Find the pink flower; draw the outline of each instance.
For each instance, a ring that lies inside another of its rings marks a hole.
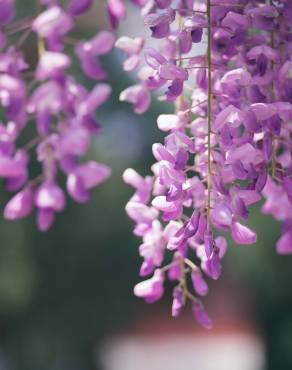
[[[193,270],[191,274],[192,282],[194,289],[198,295],[203,296],[207,295],[208,293],[208,286],[201,273],[199,269],[195,270]]]
[[[140,37],[132,39],[124,36],[125,37],[121,37],[116,41],[115,46],[123,51],[127,54],[127,58],[123,64],[125,72],[126,71],[131,71],[133,70],[139,65],[140,61],[140,54],[143,48],[144,44],[144,39]]]
[[[62,8],[56,5],[49,8],[40,14],[34,21],[32,25],[32,29],[40,36],[45,38],[57,36],[62,36],[72,29],[73,25],[73,21],[69,15],[62,10]]]
[[[204,308],[202,304],[198,302],[193,304],[193,313],[198,323],[207,329],[211,329],[213,326],[213,325],[212,321],[207,313]]]
[[[278,240],[276,245],[277,251],[280,254],[291,254],[292,252],[292,231],[290,230],[291,231],[284,232],[279,240]]]
[[[65,54],[57,52],[46,51],[42,55],[39,61],[38,66],[36,72],[36,77],[41,80],[52,77],[56,76],[57,77],[59,73],[63,72],[66,69],[70,66],[71,62],[70,58]]]
[[[153,277],[147,280],[145,280],[137,284],[134,288],[134,293],[137,297],[142,298],[143,298],[149,303],[155,302],[161,298],[164,292],[163,281],[164,283],[164,276],[161,270],[157,269],[154,272]]]
[[[184,304],[183,292],[181,288],[181,287],[177,286],[179,287],[174,288],[173,293],[172,312],[172,316],[175,317],[179,316],[180,313]]]
[[[77,16],[82,14],[86,12],[92,6],[93,2],[93,0],[71,0],[68,7],[68,12],[73,16]]]
[[[231,227],[231,234],[234,241],[239,244],[252,244],[256,242],[257,240],[257,236],[255,232],[246,226],[243,225],[238,222],[234,222]]]
[[[140,114],[144,114],[142,113],[146,112],[150,105],[151,101],[150,93],[146,87],[142,85],[135,85],[130,87],[123,91],[120,95],[120,100],[122,101],[126,101],[132,104],[133,104],[134,109],[135,113]]]
[[[34,200],[34,195],[33,190],[29,187],[17,193],[6,205],[4,211],[4,218],[8,219],[9,220],[14,220],[25,217],[30,214],[33,208]]]

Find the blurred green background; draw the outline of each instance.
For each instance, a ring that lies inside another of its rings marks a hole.
[[[121,176],[126,167],[132,167],[146,175],[152,162],[151,144],[162,139],[155,124],[160,109],[167,110],[169,106],[161,107],[154,104],[150,112],[138,118],[132,114],[131,108],[118,102],[118,93],[131,83],[123,72],[117,59],[113,54],[105,60],[114,92],[109,102],[97,115],[103,126],[103,133],[96,139],[88,156],[112,166],[113,174],[109,181],[94,190],[90,204],[81,206],[69,200],[65,212],[59,215],[51,231],[44,234],[36,231],[34,215],[22,221],[12,223],[0,219],[0,370],[90,370],[99,369],[97,350],[99,344],[112,334],[119,332],[127,332],[141,316],[150,314],[160,308],[159,304],[149,306],[137,300],[132,294],[132,288],[137,281],[140,261],[137,248],[140,241],[131,234],[132,225],[124,211],[124,207],[132,192],[122,181]],[[283,370],[292,369],[292,258],[279,256],[275,252],[275,242],[279,234],[279,226],[272,218],[259,215],[259,209],[255,208],[250,223],[258,232],[258,242],[255,246],[238,247],[231,244],[224,262],[222,281],[211,284],[211,300],[209,310],[212,314],[212,296],[220,286],[247,295],[252,314],[248,316],[261,334],[266,349],[267,363],[266,370]],[[82,19],[76,37],[92,36],[104,18],[98,12],[91,15],[91,21],[86,28]],[[32,1],[18,1],[18,17],[31,13],[34,6]],[[25,44],[25,53],[33,64],[35,60],[35,41],[32,36]],[[1,189],[1,204],[2,210],[9,196]],[[88,86],[92,86],[92,82],[82,79]],[[214,313],[214,321],[221,319]]]

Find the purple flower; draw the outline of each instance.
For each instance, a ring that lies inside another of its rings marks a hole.
[[[152,205],[157,209],[163,212],[163,218],[165,221],[173,219],[176,219],[181,214],[182,210],[182,209],[181,205],[179,201],[170,201],[172,202],[167,201],[166,197],[164,196],[159,196],[155,198],[154,198],[152,202]]]
[[[281,237],[277,242],[276,247],[278,253],[281,254],[291,254],[292,252],[292,230],[291,230],[284,232]]]
[[[212,221],[214,225],[220,228],[221,227],[230,227],[232,223],[232,212],[228,205],[223,203],[217,203],[213,211],[212,212]]]
[[[213,279],[217,281],[220,276],[222,267],[221,266],[221,262],[219,254],[220,250],[217,246],[214,246],[214,247],[210,256],[203,262],[202,267],[205,273]]]
[[[8,23],[14,16],[14,0],[0,0],[0,10],[1,8],[0,15],[0,24],[3,25]]]
[[[111,32],[105,31],[101,31],[95,36],[91,39],[87,41],[83,41],[77,44],[76,53],[80,60],[82,69],[85,75],[95,80],[101,80],[106,78],[106,73],[104,69],[98,60],[98,56],[100,56],[109,53],[112,49],[114,45],[114,36]]]
[[[234,241],[238,244],[252,244],[256,242],[257,240],[257,236],[255,232],[246,226],[243,225],[238,222],[234,222],[231,227],[231,234]]]
[[[158,128],[162,131],[167,131],[179,129],[185,126],[186,122],[186,116],[182,114],[176,114],[178,115],[170,114],[162,114],[158,116],[157,122]]]
[[[4,211],[4,218],[8,219],[9,220],[14,220],[19,219],[25,217],[30,214],[33,208],[34,200],[34,195],[33,191],[31,187],[27,187],[27,188],[17,193],[6,205]]]
[[[192,271],[191,275],[193,287],[197,294],[201,296],[204,296],[208,294],[208,286],[201,273],[199,269]]]
[[[36,71],[36,75],[37,79],[42,80],[49,78],[57,77],[61,73],[70,66],[71,62],[70,58],[65,54],[57,52],[53,52],[47,51],[42,54],[42,55],[39,61],[38,66]]]
[[[264,161],[263,155],[261,151],[255,148],[249,143],[244,143],[244,144],[237,147],[238,148],[233,148],[228,151],[227,156],[227,162],[231,164],[235,163],[240,159],[244,166],[244,164],[250,164],[248,163],[258,164]]]
[[[35,194],[35,206],[39,209],[38,214],[37,220],[38,228],[42,231],[47,231],[50,227],[54,219],[54,212],[60,212],[64,209],[65,205],[65,198],[64,194],[62,190],[59,186],[52,182],[47,181],[42,184],[37,190]]]
[[[135,170],[131,169],[127,169],[123,174],[123,181],[136,189],[136,191],[133,197],[132,198],[133,201],[135,201],[147,204],[149,202],[153,179],[149,176],[144,179],[143,177],[138,174]]]
[[[213,125],[213,129],[216,131],[222,129],[220,128],[224,126],[227,122],[230,126],[237,127],[239,126],[242,120],[242,116],[243,116],[241,111],[235,107],[231,105],[230,105],[224,109],[217,115]]]
[[[195,318],[200,325],[207,329],[211,329],[213,326],[212,320],[211,320],[209,316],[205,310],[203,306],[200,302],[198,302],[193,304],[193,308],[192,308]]]
[[[123,36],[125,37],[121,37],[116,41],[115,46],[123,51],[127,54],[127,58],[124,63],[123,66],[125,71],[131,71],[133,70],[139,65],[140,61],[140,54],[144,46],[144,39],[140,37],[138,37],[133,39]]]
[[[68,7],[68,12],[73,16],[77,16],[82,14],[86,12],[92,6],[93,2],[93,0],[71,0]]]
[[[151,48],[147,48],[145,51],[145,60],[148,65],[149,66],[155,70],[158,70],[159,68],[162,64],[167,62],[167,59],[160,53],[155,49]]]
[[[203,235],[205,251],[207,257],[210,257],[212,253],[214,246],[214,241],[213,236],[211,232],[206,232],[206,234],[204,229],[204,237]]]
[[[168,278],[171,280],[180,280],[183,276],[182,266],[181,261],[181,257],[179,253],[175,253],[174,256],[173,261],[168,271]]]
[[[277,17],[278,13],[275,7],[273,6],[268,5],[264,5],[261,7],[252,8],[248,10],[248,14],[252,16],[252,22],[255,27],[266,30],[273,30],[274,28],[274,18]]]
[[[264,171],[261,171],[255,183],[255,190],[259,192],[261,192],[265,186],[267,181],[267,178],[268,174],[266,170],[262,170]]]
[[[126,101],[132,104],[133,104],[134,109],[135,113],[139,114],[143,114],[149,107],[151,102],[151,98],[150,94],[148,90],[145,86],[141,85],[134,85],[121,92],[120,96],[120,100],[122,101]]]
[[[39,15],[34,21],[32,25],[32,29],[40,36],[45,38],[49,38],[58,36],[62,36],[72,29],[73,25],[73,21],[71,17],[58,6],[52,6],[46,10]]]
[[[91,161],[77,166],[73,173],[69,173],[67,180],[67,188],[68,192],[74,200],[81,203],[89,201],[89,190],[107,180],[111,173],[109,167],[103,164]]]
[[[89,115],[95,112],[98,107],[100,106],[107,100],[111,93],[111,88],[108,84],[102,83],[100,83],[96,85],[95,86],[89,94],[88,94],[86,99],[80,103],[77,109],[77,114],[82,117],[85,116]]]
[[[149,207],[146,205],[142,203],[133,201],[129,201],[131,202],[128,202],[125,208],[127,213],[129,217],[138,223],[144,224],[147,226],[146,230],[150,229],[149,228],[149,224],[152,224],[152,221],[156,219],[158,215],[158,211],[154,208],[153,207]],[[144,231],[143,235],[145,233],[145,229]]]
[[[233,85],[233,84],[243,86],[248,86],[251,82],[251,76],[249,72],[242,68],[238,68],[227,72],[223,77],[221,80],[221,82],[222,84]]]
[[[291,203],[289,201],[286,191],[283,191],[283,188],[275,183],[270,177],[268,177],[266,185],[263,191],[263,195],[265,196],[266,200],[262,208],[262,212],[265,214],[271,214],[278,220],[283,221],[291,217],[292,207]]]
[[[160,77],[165,80],[187,80],[188,78],[188,74],[187,70],[181,67],[176,66],[173,64],[168,62],[164,62],[166,63],[161,64],[158,71]]]
[[[172,312],[172,316],[175,317],[179,316],[180,313],[184,304],[183,292],[181,288],[181,287],[178,286],[174,288],[173,293]]]
[[[49,182],[44,182],[37,190],[35,196],[35,204],[38,208],[43,209],[50,209],[54,211],[59,212],[63,210],[65,206],[65,199],[64,194],[61,188],[57,185],[53,183]]]
[[[114,29],[117,28],[118,25],[120,21],[124,20],[124,19],[126,15],[126,8],[123,0],[107,0],[107,10],[109,18],[111,25]]]
[[[1,156],[0,159],[0,177],[9,178],[18,178],[24,176],[25,178],[27,171],[27,160],[22,160],[21,158],[19,159],[15,157],[13,158],[6,156]]]
[[[170,29],[170,25],[174,20],[175,16],[175,12],[173,10],[169,9],[169,10],[163,13],[158,14],[152,13],[148,15],[144,18],[144,23],[149,27],[152,32],[152,37],[160,39],[165,37],[169,35]]]
[[[286,177],[283,181],[283,187],[287,194],[288,198],[291,204],[292,202],[292,177]]]
[[[134,288],[134,293],[137,297],[142,298],[144,298],[146,302],[151,303],[155,302],[161,298],[164,292],[163,281],[164,283],[164,276],[160,269],[156,269],[152,277],[137,284]]]
[[[234,193],[232,197],[231,206],[232,210],[236,216],[246,219],[248,216],[248,211],[244,201],[237,193]]]
[[[0,74],[0,92],[1,90],[0,101],[1,105],[6,108],[6,113],[8,118],[16,121],[22,124],[23,120],[25,117],[26,90],[23,80],[21,80],[8,74]]]
[[[248,16],[231,11],[229,11],[226,15],[222,21],[222,25],[228,28],[234,33],[240,30],[244,30],[248,28],[250,26],[250,22]]]
[[[140,256],[144,258],[144,264],[146,261],[147,265],[153,268],[149,273],[153,271],[154,267],[159,267],[163,261],[166,242],[165,238],[164,238],[162,226],[158,220],[154,220],[145,231],[143,235],[143,243],[139,247],[139,252]]]
[[[37,223],[38,229],[44,232],[48,230],[50,230],[49,229],[53,223],[55,216],[54,217],[54,212],[52,209],[46,208],[42,209],[42,208],[38,210],[37,217]]]

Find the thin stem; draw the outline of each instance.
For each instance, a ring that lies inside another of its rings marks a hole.
[[[184,260],[182,256],[180,256],[180,260],[181,268],[183,273],[183,277],[180,280],[180,285],[183,291],[183,304],[187,303],[186,302],[186,299],[188,295],[188,291],[186,279],[186,272]]]
[[[183,94],[182,94],[178,97],[177,102],[177,109],[178,111],[182,111],[183,109]],[[180,48],[180,41],[178,41],[178,63],[179,67],[182,67],[182,62]],[[183,25],[183,20],[181,15],[179,13],[178,15],[178,26],[179,30],[181,30]]]
[[[33,91],[32,90],[36,85],[38,83],[37,80],[33,79],[32,79],[27,86],[27,90],[29,91]]]
[[[166,272],[173,266],[173,262],[160,268],[161,273],[162,272]]]
[[[192,56],[181,57],[178,59],[185,60],[189,60],[193,58],[196,58],[198,56],[196,55],[190,55]],[[179,60],[177,59],[176,59],[174,60]]]
[[[245,5],[237,4],[224,3],[220,3],[220,6],[232,7],[236,7],[243,8],[245,7]],[[210,4],[210,6],[216,6],[219,4]]]
[[[208,99],[206,99],[192,106],[183,112],[186,113],[191,112],[192,110],[198,107],[203,104],[207,103]]]
[[[192,294],[188,291],[187,290],[186,295],[192,302],[196,304],[200,304],[201,303],[199,299],[197,298]]]
[[[194,14],[198,13],[200,14],[204,14],[205,16],[206,12],[204,11],[195,10],[189,9],[181,9],[173,8],[174,11],[179,12],[189,13]]]
[[[211,137],[212,103],[212,74],[211,67],[212,63],[211,52],[211,0],[207,0],[207,7],[208,29],[208,40],[207,53],[208,75],[208,115],[207,119],[208,123],[208,141],[207,139],[208,147],[208,160],[207,183],[207,188],[208,192],[207,197],[207,214],[208,228],[210,224],[211,195]]]
[[[39,58],[42,56],[45,51],[45,43],[43,38],[39,37],[38,36],[37,45],[37,46]]]
[[[36,137],[27,143],[24,147],[25,150],[28,151],[32,149],[38,144],[41,142],[42,138],[39,136]]]
[[[26,30],[25,30],[18,40],[16,44],[16,47],[19,48],[22,46],[27,39],[31,33],[31,28],[30,28]]]
[[[276,149],[275,138],[273,134],[272,137],[272,159],[271,170],[272,178],[275,178],[276,168]]]
[[[31,186],[35,186],[42,182],[44,178],[43,174],[42,174],[40,175],[39,175],[30,181],[29,184]]]
[[[45,51],[45,42],[43,38],[39,36],[38,35],[37,41],[38,57],[40,58],[43,54]],[[37,6],[38,4],[38,10],[40,14],[42,10],[42,7],[38,2]]]
[[[183,68],[187,70],[198,69],[206,69],[209,67],[205,66],[194,66],[190,67],[185,67]]]
[[[272,157],[271,172],[272,178],[275,178],[276,168],[276,147],[275,138],[273,134],[272,137]],[[271,48],[274,49],[275,43],[275,35],[273,29],[271,32]],[[274,78],[271,83],[272,85],[272,102],[274,102],[275,98],[275,93]],[[274,70],[274,63],[272,60],[271,63],[272,73]],[[270,4],[272,7],[273,3],[273,0],[270,0]]]
[[[34,19],[34,17],[27,17],[27,18],[17,21],[10,25],[5,28],[5,31],[7,35],[11,35],[18,32],[25,30],[31,27],[31,25]]]
[[[186,258],[184,260],[185,262],[192,270],[197,271],[198,269],[198,268],[190,259]]]

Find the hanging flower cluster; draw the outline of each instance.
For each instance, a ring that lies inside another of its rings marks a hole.
[[[38,5],[40,12],[35,16],[18,20],[14,19],[15,5],[13,0],[0,0],[0,105],[5,117],[0,124],[0,177],[4,179],[4,186],[8,191],[17,192],[4,208],[4,218],[13,220],[28,216],[36,206],[38,228],[43,231],[49,229],[55,217],[55,213],[63,210],[66,202],[64,192],[58,184],[59,171],[65,175],[67,191],[74,200],[81,203],[89,201],[91,189],[107,179],[111,171],[106,165],[93,161],[81,162],[80,158],[86,154],[90,146],[92,137],[100,133],[100,124],[96,121],[95,110],[107,100],[111,92],[111,87],[107,84],[98,81],[106,79],[106,73],[99,60],[100,56],[109,52],[114,44],[114,35],[108,31],[101,31],[91,39],[84,41],[71,41],[70,34],[75,25],[76,17],[86,12],[92,4],[93,0],[71,0],[66,8],[61,6],[61,0],[40,0]],[[89,91],[67,72],[72,63],[74,52],[80,62],[81,68],[85,75],[98,82],[93,89]],[[38,62],[36,67],[28,65],[22,52],[23,44],[31,36],[37,40],[38,48]],[[32,180],[29,175],[30,158],[35,157],[41,166],[41,174]],[[25,145],[21,144],[23,130],[35,123],[34,137]]]
[[[150,106],[150,92],[157,90],[163,93],[162,99],[175,102],[176,114],[161,114],[157,120],[158,128],[166,134],[163,144],[157,143],[153,145],[153,154],[157,162],[151,167],[153,175],[144,178],[131,168],[124,172],[124,181],[136,190],[126,207],[127,214],[136,222],[134,234],[144,239],[138,250],[143,260],[139,275],[148,278],[135,286],[134,293],[148,302],[155,302],[163,296],[165,278],[174,281],[172,315],[177,317],[187,301],[191,302],[194,315],[198,322],[209,329],[212,323],[199,297],[208,294],[206,276],[217,281],[221,272],[221,260],[227,248],[227,241],[220,231],[229,232],[234,242],[240,245],[254,244],[257,239],[256,232],[245,224],[249,214],[248,206],[266,198],[261,212],[271,214],[283,223],[282,234],[277,244],[277,252],[284,254],[292,252],[292,61],[292,2],[288,0],[269,1],[243,0],[149,0],[144,2],[142,13],[144,23],[150,30],[153,39],[160,39],[160,49],[146,46],[144,53],[146,65],[141,67],[138,73],[140,83],[121,92],[121,100],[132,103],[136,113],[143,113]],[[132,70],[138,66],[143,44],[143,39],[127,39],[122,37],[115,44],[128,55],[123,67],[126,71]]]
[[[152,167],[152,175],[144,178],[131,168],[124,172],[124,181],[136,190],[126,207],[129,217],[135,221],[134,234],[143,239],[139,251],[143,261],[139,274],[147,279],[135,286],[134,293],[148,302],[158,301],[164,293],[165,278],[174,281],[172,315],[177,317],[189,299],[195,318],[206,328],[213,326],[200,298],[209,292],[206,277],[217,280],[221,273],[221,260],[227,250],[227,241],[220,231],[229,232],[235,243],[242,245],[256,243],[257,233],[246,225],[250,205],[265,199],[262,209],[263,214],[271,214],[283,224],[281,237],[277,243],[277,251],[282,254],[292,253],[292,7],[290,0],[130,0],[141,9],[143,21],[155,42],[148,46],[143,38],[120,37],[117,41],[113,32],[126,17],[125,0],[106,0],[111,31],[102,30],[89,40],[77,41],[70,37],[77,17],[89,10],[94,0],[70,0],[65,7],[60,0],[38,0],[39,13],[26,19],[15,19],[15,0],[0,0],[0,103],[2,120],[0,124],[0,174],[6,190],[16,193],[4,208],[4,218],[13,220],[28,216],[36,207],[38,229],[49,230],[57,213],[65,208],[65,194],[59,184],[61,174],[65,176],[67,192],[77,202],[84,203],[90,199],[90,190],[108,178],[111,169],[96,161],[81,162],[82,157],[89,151],[92,137],[100,133],[100,124],[96,121],[95,112],[109,97],[112,88],[103,81],[108,76],[99,58],[110,52],[114,45],[126,55],[123,67],[126,72],[137,70],[138,83],[121,92],[120,100],[131,103],[135,112],[142,115],[149,107],[153,90],[162,94],[159,99],[174,103],[175,114],[161,114],[157,120],[158,128],[166,135],[163,143],[153,144],[153,154],[157,162]],[[36,67],[28,64],[22,50],[27,38],[32,36],[37,41],[38,59]],[[84,75],[98,83],[89,91],[69,73],[75,56]],[[31,179],[30,163],[35,157],[41,166],[41,174]],[[34,137],[23,145],[24,131],[33,124]]]

